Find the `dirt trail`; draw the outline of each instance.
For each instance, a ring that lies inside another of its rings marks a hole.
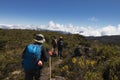
[[[43,69],[42,72],[41,80],[50,80],[50,67],[47,67]],[[63,60],[58,60],[60,59],[56,60],[55,62],[52,62],[51,66],[52,64],[51,69],[52,71],[55,67],[55,66],[59,65],[62,61]],[[56,77],[51,79],[52,80],[66,80],[64,78],[57,76]]]

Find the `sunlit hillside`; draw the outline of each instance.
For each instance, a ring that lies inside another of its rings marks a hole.
[[[18,30],[14,29],[10,30],[6,29],[0,29],[0,80],[11,80],[9,79],[16,80],[24,80],[24,75],[23,70],[21,66],[21,56],[24,49],[27,44],[32,43],[35,41],[33,40],[36,33],[42,33],[45,37],[46,41],[43,45],[45,46],[46,50],[49,49],[51,49],[51,40],[52,36],[56,36],[58,40],[60,36],[63,36],[64,42],[63,53],[63,57],[62,62],[58,65],[55,66],[53,70],[52,68],[52,78],[55,78],[56,76],[60,76],[65,78],[67,80],[120,80],[120,48],[119,43],[120,45],[119,41],[117,46],[117,44],[112,44],[112,42],[108,44],[105,44],[98,41],[100,40],[89,40],[83,36],[76,34],[64,34],[60,32],[45,31],[41,30],[40,31],[32,30]],[[79,43],[82,47],[81,52],[82,55],[80,56],[72,56],[76,47]],[[57,57],[52,57],[52,63],[56,62],[54,61],[59,61]],[[86,52],[85,49],[86,47],[90,49]],[[47,69],[48,65],[48,61],[45,66]],[[45,75],[44,73],[43,76]]]

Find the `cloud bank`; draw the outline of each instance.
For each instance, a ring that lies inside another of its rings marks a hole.
[[[54,21],[50,21],[49,24],[45,25],[33,26],[35,25],[12,25],[0,24],[0,28],[5,29],[29,29],[34,30],[32,29],[36,30],[40,30],[43,29],[44,30],[59,31],[66,32],[74,34],[79,34],[85,36],[100,36],[109,35],[107,36],[114,35],[120,35],[120,24],[117,25],[119,26],[114,26],[110,25],[101,27],[96,27],[98,28],[91,26],[86,27],[82,26],[75,26],[71,24],[67,25],[65,25],[53,22]]]

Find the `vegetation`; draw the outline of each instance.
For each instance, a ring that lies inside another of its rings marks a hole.
[[[83,56],[77,57],[70,57],[61,64],[60,63],[59,69],[54,71],[54,74],[56,74],[66,77],[67,80],[120,80],[120,67],[119,69],[120,63],[120,52],[119,50],[120,46],[116,45],[103,44],[96,41],[94,42],[95,41],[91,42],[91,47],[89,48],[91,48],[89,52],[82,55]]]
[[[59,36],[63,36],[64,40],[64,44],[63,57],[64,57],[62,63],[55,67],[56,68],[52,70],[52,77],[58,76],[62,76],[63,77],[67,80],[120,80],[120,45],[118,44],[119,42],[116,44],[102,42],[98,40],[97,41],[92,39],[93,40],[86,40],[89,38],[86,38],[80,35],[76,34],[65,34],[57,32],[48,31],[44,31],[26,30],[4,30],[0,29],[0,79],[3,80],[9,80],[10,78],[13,80],[23,80],[24,74],[21,67],[21,58],[22,52],[26,45],[34,42],[33,39],[35,34],[38,33],[42,33],[45,37],[46,41],[47,42],[43,45],[47,48],[51,49],[51,37],[55,35],[57,38],[58,40]],[[80,43],[82,46],[82,56],[72,57],[70,56],[73,54],[75,47]],[[90,48],[89,52],[85,53],[84,50],[86,46],[86,45]],[[53,59],[57,60],[57,58],[53,57]]]

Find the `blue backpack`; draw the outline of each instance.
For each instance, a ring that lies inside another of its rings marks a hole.
[[[42,47],[41,49],[42,45],[34,44],[29,44],[26,48],[24,55],[23,53],[24,57],[23,55],[22,67],[26,70],[33,70],[37,68],[38,59],[39,61],[41,57],[41,51]]]

